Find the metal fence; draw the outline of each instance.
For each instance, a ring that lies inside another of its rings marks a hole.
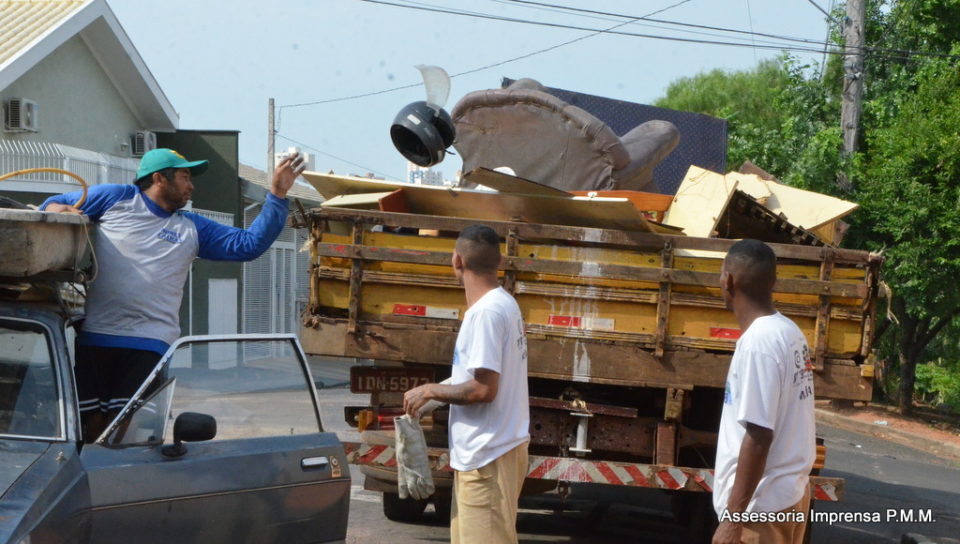
[[[247,333],[298,333],[300,316],[307,303],[309,295],[309,253],[299,251],[307,239],[306,233],[286,226],[271,247],[258,259],[243,264],[242,332]],[[261,206],[257,205],[244,210],[244,228],[249,228],[261,210]]]
[[[73,172],[83,178],[92,186],[107,183],[130,183],[134,180],[139,159],[132,157],[121,157],[55,143],[0,139],[0,173],[33,168],[58,168]],[[79,184],[68,176],[52,173],[34,173],[16,177],[11,180],[36,184],[36,192],[48,192],[43,185],[47,184],[51,186],[49,192],[60,192],[60,184]]]

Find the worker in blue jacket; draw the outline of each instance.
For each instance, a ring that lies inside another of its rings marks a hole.
[[[277,166],[263,209],[248,230],[225,226],[197,214],[180,210],[190,201],[194,176],[199,176],[208,168],[208,160],[190,161],[172,149],[155,149],[143,155],[134,185],[107,184],[90,187],[86,201],[79,208],[72,205],[81,196],[77,192],[51,197],[40,206],[43,211],[86,214],[99,228],[93,246],[98,265],[97,275],[89,287],[85,309],[86,317],[77,339],[76,362],[77,388],[85,441],[94,441],[114,415],[128,402],[174,340],[180,336],[179,313],[184,287],[193,260],[198,257],[215,260],[249,261],[257,258],[269,248],[285,226],[288,210],[286,195],[305,165],[299,154],[287,158]]]

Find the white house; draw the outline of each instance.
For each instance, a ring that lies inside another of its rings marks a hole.
[[[32,167],[57,167],[75,172],[92,184],[133,181],[139,154],[155,145],[155,132],[172,132],[178,128],[178,115],[129,39],[105,0],[6,0],[0,2],[0,102],[3,106],[3,121],[0,130],[0,173]],[[21,201],[37,203],[49,195],[77,189],[75,181],[56,174],[33,174],[0,183],[0,191]]]

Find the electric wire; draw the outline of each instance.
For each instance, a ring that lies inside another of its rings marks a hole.
[[[629,24],[632,20],[613,26],[608,29],[595,29],[589,34],[528,53],[472,69],[456,73],[449,77],[454,78],[486,70],[541,54],[608,32],[612,29]],[[286,108],[292,108],[317,105],[363,98],[421,86],[424,84],[420,82],[375,91],[330,99],[284,105],[279,106],[280,111]],[[644,17],[655,15],[689,2],[692,0],[683,0],[652,12]]]
[[[960,60],[960,55],[928,51],[862,46],[864,52],[883,53],[886,58],[907,59],[911,56],[920,56],[944,58],[955,60]],[[554,7],[576,12],[594,13],[620,17],[635,17],[630,15],[579,8],[529,0],[505,0],[513,3]],[[649,18],[643,18],[643,20],[673,25],[700,28],[751,35],[749,31],[712,26]],[[755,32],[754,35],[809,44],[817,46],[816,52],[821,53],[819,47],[826,43],[815,39],[794,37]],[[721,43],[721,45],[751,46],[741,42]],[[625,35],[637,37],[656,37],[636,34],[620,33]],[[668,37],[659,37],[663,39],[685,41],[681,38]],[[374,3],[386,3],[379,0],[359,0]],[[536,21],[516,21],[534,24],[542,24]],[[845,53],[837,51],[831,54],[841,55]],[[808,48],[797,50],[809,52]],[[839,45],[826,42],[827,45]],[[792,50],[791,46],[783,49]],[[400,7],[407,7],[402,5],[396,5]],[[552,26],[564,26],[553,24]]]
[[[757,56],[755,35],[753,27],[752,12],[750,4],[750,0],[745,0],[748,14],[748,20],[750,29],[750,33],[751,41],[754,47],[753,48],[754,62],[757,63]]]
[[[652,14],[635,16],[526,0],[502,0],[507,2],[562,9],[577,12],[606,15],[631,19],[625,23],[606,29],[601,29],[572,25],[498,16],[476,12],[466,12],[422,5],[401,4],[379,0],[359,0],[368,3],[446,14],[567,29],[588,31],[590,34],[520,56],[452,75],[456,77],[481,71],[533,56],[603,33],[623,36],[736,47],[755,47],[760,49],[810,53],[825,55],[844,55],[849,53],[836,44],[825,41],[763,33],[712,26],[678,22],[651,18]],[[666,24],[759,36],[811,45],[801,46],[769,42],[755,45],[751,43],[696,39],[668,36],[623,32],[614,29],[639,20]],[[944,53],[862,46],[864,54],[875,59],[910,61],[919,56],[944,58],[957,61],[960,56]],[[421,86],[421,82],[373,91],[328,99],[279,106],[280,109],[311,106],[363,98]],[[684,0],[653,13],[655,14],[685,3],[690,0]]]
[[[362,169],[368,172],[380,175],[387,179],[402,180],[402,178],[383,173],[371,168],[351,161],[321,150],[315,147],[279,133],[275,135],[308,150],[312,150],[317,153],[351,165]]]
[[[663,23],[656,23],[652,22],[644,23],[638,21],[659,21],[645,16],[639,17],[630,21],[631,26],[655,28],[661,30],[669,30],[687,34],[717,37],[723,37],[727,35],[701,30],[690,30],[686,28],[699,28],[714,29],[718,31],[751,34],[751,32],[734,29],[724,29],[720,27],[709,27],[685,23],[668,22],[672,25],[679,25],[679,28],[666,28]],[[547,8],[525,3],[517,3],[512,0],[488,0],[497,3],[528,8],[546,12],[559,13],[592,19],[611,22],[620,20],[618,18],[580,13],[582,11],[592,11],[573,8],[567,8],[576,11],[565,11],[561,9]],[[751,37],[753,42],[772,44],[779,44],[782,42],[762,39],[757,40],[756,36],[765,36],[765,34],[753,32]],[[821,43],[814,40],[781,36],[777,36],[779,40],[787,39],[800,42]],[[409,3],[415,3],[410,0],[400,0]],[[619,15],[620,18],[632,16],[624,15]],[[421,3],[417,3],[421,5],[428,5]]]

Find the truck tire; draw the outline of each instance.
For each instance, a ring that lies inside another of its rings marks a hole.
[[[712,494],[699,492],[676,492],[672,498],[672,508],[674,516],[676,522],[687,530],[688,542],[709,544],[718,525],[718,520],[713,507]]]
[[[434,497],[433,501],[434,503],[434,507],[438,520],[445,523],[449,522],[451,518],[452,508],[452,496],[448,495],[446,496]]]
[[[421,520],[424,511],[428,503],[428,500],[401,499],[397,493],[388,493],[386,492],[382,494],[382,506],[384,515],[391,521],[404,522],[416,522]]]

